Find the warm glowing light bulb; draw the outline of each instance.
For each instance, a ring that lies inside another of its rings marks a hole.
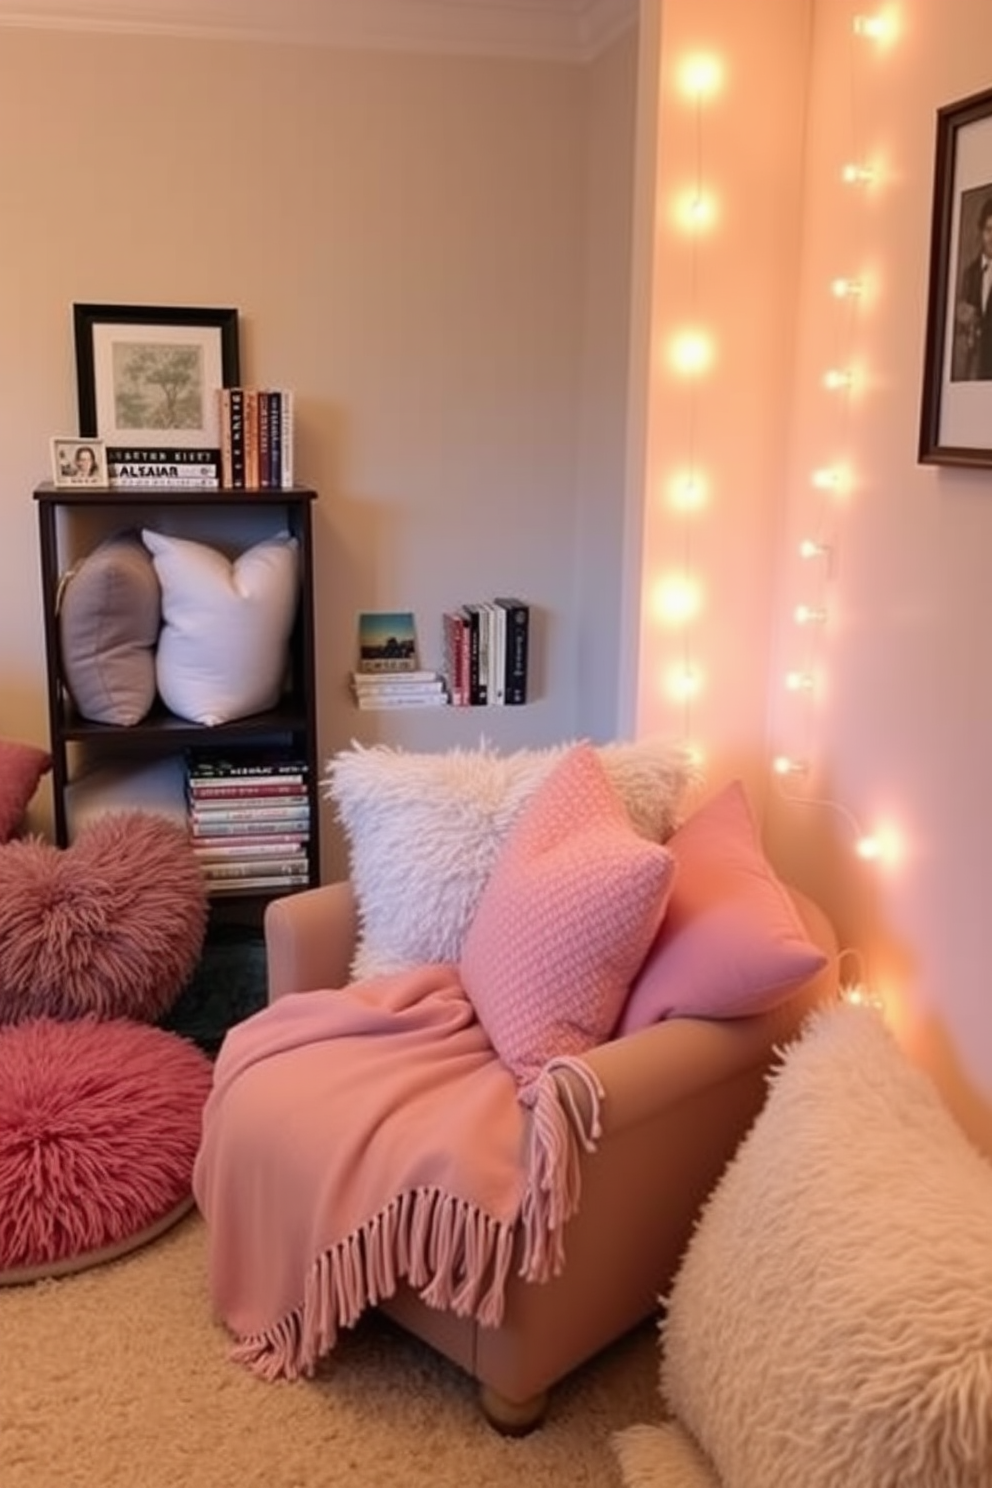
[[[852,163],[845,164],[842,171],[842,179],[846,184],[865,185],[874,180],[875,173],[871,166],[863,163]]]
[[[686,59],[680,71],[680,81],[683,92],[690,97],[696,99],[712,95],[717,92],[722,82],[723,70],[720,61],[714,56],[701,54]]]
[[[706,503],[706,483],[697,473],[690,471],[679,474],[673,481],[670,488],[670,502],[673,509],[683,512],[699,511]]]
[[[670,695],[677,701],[684,702],[692,698],[700,691],[701,681],[699,674],[692,667],[687,665],[673,670],[669,677],[668,688]]]
[[[807,767],[805,762],[787,755],[777,755],[773,761],[773,772],[782,777],[793,775],[802,775],[806,773]]]
[[[880,39],[886,35],[888,28],[887,22],[883,17],[860,14],[854,16],[852,25],[853,31],[857,35],[875,39]]]
[[[712,226],[716,218],[716,205],[713,197],[698,188],[685,194],[676,204],[676,218],[686,232],[698,233]]]
[[[814,486],[819,489],[839,489],[841,482],[841,472],[835,467],[821,467],[813,472],[811,479]]]
[[[853,373],[848,369],[830,369],[824,374],[823,383],[828,390],[837,390],[850,387],[853,383]]]
[[[673,341],[671,347],[671,359],[676,370],[685,376],[696,376],[701,374],[710,366],[713,355],[711,339],[700,331],[688,331],[680,334]]]
[[[863,285],[860,280],[844,277],[837,277],[832,281],[831,288],[835,297],[840,298],[855,297],[863,293]]]
[[[675,574],[662,579],[655,588],[653,609],[663,623],[673,626],[684,625],[698,614],[701,607],[701,597],[699,585],[694,579],[682,574]]]
[[[881,843],[876,836],[866,835],[859,838],[855,849],[857,856],[866,861],[877,861],[881,856]]]
[[[794,611],[794,618],[797,624],[802,625],[821,624],[825,622],[827,617],[825,609],[813,607],[803,604],[798,604]]]
[[[841,985],[840,996],[847,1004],[881,1015],[885,1014],[885,1004],[883,996],[869,985],[863,982],[853,983],[848,982]]]
[[[804,691],[812,690],[814,686],[814,679],[810,673],[794,670],[786,673],[785,684],[787,689],[791,691]]]
[[[798,551],[801,557],[807,560],[823,556],[828,556],[830,550],[828,546],[814,539],[807,538],[800,542]]]

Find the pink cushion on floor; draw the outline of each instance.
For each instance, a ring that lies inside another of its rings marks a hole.
[[[569,751],[534,794],[511,829],[483,894],[465,943],[460,969],[464,987],[496,1051],[521,1084],[533,1080],[551,1057],[581,1053],[601,1042],[612,1029],[632,978],[651,943],[663,915],[673,880],[673,859],[667,848],[638,836],[593,747],[581,745]]]
[[[43,776],[51,767],[51,757],[49,753],[35,746],[0,738],[0,844],[7,842],[19,827],[27,807]]]
[[[110,1248],[120,1253],[130,1241],[147,1234],[190,1195],[193,1164],[200,1138],[201,1113],[212,1079],[212,1063],[192,1043],[161,1029],[123,1020],[61,1022],[41,1018],[0,1030],[0,1280],[17,1281],[19,1270],[39,1274],[80,1267]]]
[[[631,990],[616,1033],[625,1034],[673,1015],[726,1018],[766,1011],[826,965],[827,956],[808,937],[792,899],[764,855],[744,787],[736,780],[703,805],[674,833],[668,844],[678,866],[675,885],[664,921]]]
[[[35,838],[8,843],[0,854],[0,1024],[41,1016],[63,1018],[90,1015],[155,1021],[172,1007],[198,964],[207,925],[206,881],[184,828],[150,812],[131,810],[107,813],[95,819],[64,849]]]

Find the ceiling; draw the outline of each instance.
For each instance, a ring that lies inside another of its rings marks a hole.
[[[247,40],[542,58],[573,62],[587,61],[636,20],[638,0],[0,0],[0,26],[228,38]]]

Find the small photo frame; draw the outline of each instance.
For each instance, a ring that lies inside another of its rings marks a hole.
[[[416,670],[418,663],[414,614],[410,612],[362,612],[359,616],[359,648],[358,671],[362,673],[401,673]]]
[[[101,439],[76,436],[53,436],[51,443],[53,482],[58,487],[106,487],[108,483],[105,442]]]

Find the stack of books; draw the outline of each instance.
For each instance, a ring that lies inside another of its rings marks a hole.
[[[106,450],[109,487],[157,489],[189,488],[193,489],[216,488],[221,485],[221,452],[219,448],[177,448],[165,446],[136,448],[111,446]]]
[[[282,389],[238,387],[222,388],[219,392],[219,416],[221,455],[221,484],[228,489],[276,489],[292,487],[294,478],[293,440],[294,420],[293,391]]]
[[[310,822],[306,761],[247,751],[224,758],[211,751],[189,751],[186,763],[187,810],[193,849],[203,869],[210,896],[229,894],[279,893],[308,885]]]
[[[497,706],[526,704],[528,697],[530,607],[524,600],[512,597],[501,597],[493,600],[466,604],[442,615],[442,639],[445,676],[453,706]]]
[[[450,701],[444,677],[436,671],[415,669],[408,671],[355,671],[350,678],[354,699],[359,709],[386,709],[390,708],[444,706]]]

